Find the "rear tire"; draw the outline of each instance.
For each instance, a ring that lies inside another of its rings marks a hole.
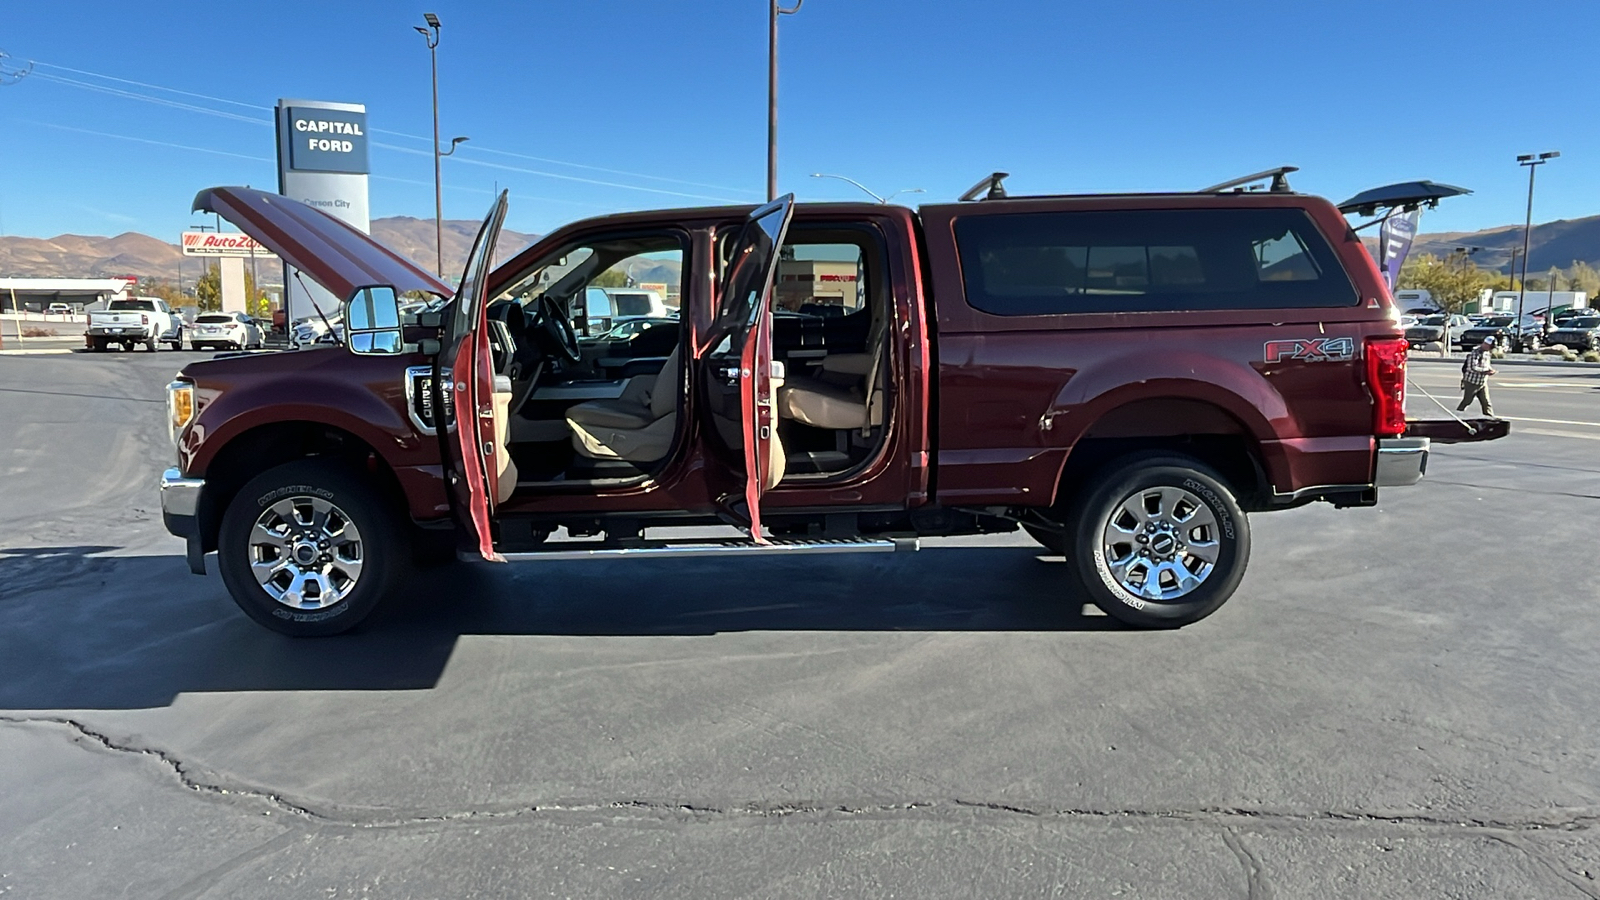
[[[183,342],[183,331],[180,327],[176,333],[174,339],[168,342],[169,348],[174,351],[181,351]]]
[[[1250,543],[1248,520],[1224,480],[1198,460],[1174,454],[1152,453],[1139,455],[1100,471],[1085,483],[1095,486],[1076,501],[1070,520],[1074,568],[1091,601],[1109,615],[1129,625],[1147,628],[1176,628],[1204,619],[1229,599],[1241,581],[1248,562]]]
[[[390,591],[412,548],[396,524],[396,513],[369,481],[347,467],[328,460],[308,459],[277,466],[250,480],[234,497],[223,516],[218,541],[219,570],[232,598],[249,617],[265,627],[292,637],[328,636],[344,632],[360,623]]]
[[[156,336],[152,336],[145,341],[144,342],[144,346],[147,352],[153,353],[158,351],[158,340]]]

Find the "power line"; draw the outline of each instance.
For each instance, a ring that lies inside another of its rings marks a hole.
[[[258,125],[272,125],[272,119],[253,117],[80,80],[36,71],[38,77],[57,83],[127,99]],[[737,193],[754,193],[742,189],[552,159],[475,145],[469,150],[575,168]],[[688,193],[617,182],[604,181],[467,159],[457,159],[461,162],[525,174],[630,190],[696,199],[733,203],[742,201],[701,194]],[[40,61],[30,59],[29,67],[37,66],[250,109],[272,111],[268,107]],[[383,129],[371,129],[375,132],[425,142],[427,137]],[[419,152],[398,146],[374,142],[374,145],[403,152]]]

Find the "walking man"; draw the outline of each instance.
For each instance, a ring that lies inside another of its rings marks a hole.
[[[1463,411],[1475,398],[1479,403],[1485,417],[1493,417],[1491,401],[1487,389],[1487,377],[1496,373],[1491,362],[1495,338],[1491,336],[1485,338],[1483,342],[1469,353],[1463,364],[1461,386],[1463,397],[1456,411]]]

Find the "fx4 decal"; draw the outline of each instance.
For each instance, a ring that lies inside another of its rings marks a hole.
[[[1338,338],[1294,339],[1269,341],[1264,344],[1264,360],[1268,363],[1287,361],[1319,362],[1326,361],[1347,361],[1355,357],[1355,340],[1349,337]]]

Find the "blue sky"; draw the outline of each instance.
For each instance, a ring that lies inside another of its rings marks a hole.
[[[1593,51],[1600,36],[1600,4],[1592,0],[1290,3],[1243,0],[1123,2],[806,0],[800,13],[781,22],[780,188],[813,200],[861,197],[849,184],[806,177],[814,171],[848,174],[881,193],[921,186],[910,202],[950,199],[992,169],[1010,170],[1013,193],[1190,189],[1282,163],[1301,166],[1295,188],[1337,199],[1391,181],[1432,178],[1476,191],[1424,215],[1423,231],[1464,230],[1522,221],[1527,181],[1516,154],[1558,148],[1564,156],[1540,171],[1536,221],[1600,214],[1600,123]],[[412,27],[430,9],[445,23],[440,51],[442,134],[472,137],[444,167],[446,217],[480,219],[496,185],[511,189],[510,228],[543,232],[570,220],[617,210],[760,200],[764,188],[766,0],[392,3],[285,0],[211,4],[86,0],[8,5],[0,45],[14,62],[36,60],[35,74],[0,90],[0,230],[9,235],[110,234],[137,229],[175,241],[195,191],[214,184],[276,185],[270,108],[280,96],[366,103],[373,140],[372,215],[433,215],[427,49]]]

